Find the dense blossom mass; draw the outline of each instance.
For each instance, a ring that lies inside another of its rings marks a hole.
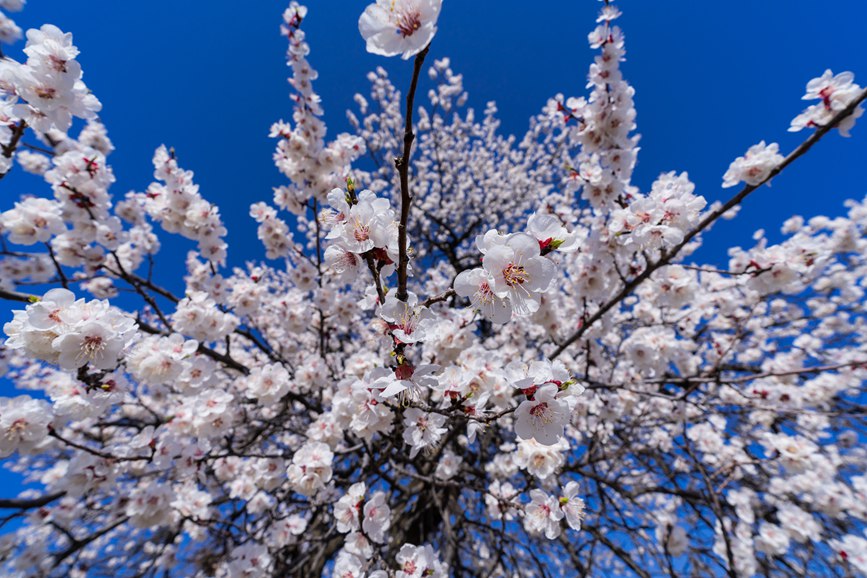
[[[849,202],[845,217],[790,217],[777,244],[759,230],[751,247],[731,247],[727,264],[702,265],[694,255],[718,218],[735,218],[741,203],[830,133],[851,134],[867,96],[851,74],[827,71],[807,84],[803,113],[793,102],[791,131],[808,130],[802,145],[785,155],[778,143],[755,143],[721,175],[723,188],[739,187],[728,201],[709,204],[684,172],[662,172],[646,191],[631,182],[638,153],[634,91],[620,72],[626,45],[616,5],[606,2],[588,39],[595,55],[585,96],[554,95],[540,110],[521,139],[502,135],[493,102],[478,115],[447,58],[426,60],[442,8],[442,0],[377,0],[361,13],[358,30],[370,53],[414,59],[408,92],[401,92],[381,67],[368,75],[370,94],[356,96],[348,133],[328,137],[303,23],[315,15],[293,1],[282,17],[293,91],[291,120],[273,124],[274,162],[287,182],[249,207],[265,251],[262,261],[230,268],[227,233],[212,191],[201,190],[174,150],[163,145],[153,153],[154,182],[117,197],[110,160],[114,147],[98,117],[101,103],[87,88],[72,35],[49,24],[23,33],[5,13],[21,9],[24,0],[0,0],[0,42],[26,41],[24,62],[0,58],[0,177],[19,169],[44,182],[41,194],[11,197],[1,213],[0,297],[18,304],[5,321],[0,367],[13,394],[0,400],[0,458],[28,487],[18,495],[0,495],[0,575],[13,577],[160,576],[396,578],[614,576],[853,576],[867,573],[867,457],[861,444],[865,432],[867,200]],[[189,245],[182,291],[175,292],[154,265],[167,234]]]

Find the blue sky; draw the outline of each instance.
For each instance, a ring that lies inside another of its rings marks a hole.
[[[49,21],[74,34],[87,83],[105,105],[102,115],[117,149],[110,159],[117,178],[114,195],[145,188],[152,180],[151,155],[163,143],[176,148],[182,166],[195,172],[204,196],[220,206],[230,232],[230,264],[263,256],[247,209],[252,202],[271,198],[271,188],[284,182],[271,161],[274,142],[266,137],[271,122],[291,116],[284,41],[278,32],[284,2],[255,2],[151,0],[147,2],[32,0],[16,19],[24,29]],[[789,122],[805,105],[800,100],[806,82],[826,69],[853,71],[862,84],[867,81],[867,57],[862,38],[867,6],[863,0],[838,0],[831,11],[805,0],[707,0],[685,3],[620,0],[628,52],[624,73],[637,90],[638,126],[643,139],[634,181],[644,190],[664,170],[688,171],[699,192],[711,201],[728,197],[719,184],[728,164],[758,140],[779,141],[784,153],[795,147],[807,133],[786,133]],[[601,3],[592,0],[525,3],[509,0],[446,0],[430,57],[451,56],[454,71],[463,73],[471,104],[481,110],[489,99],[497,101],[506,133],[523,134],[528,120],[553,94],[583,95],[587,67],[593,54],[585,42]],[[732,243],[749,243],[752,232],[760,226],[775,232],[789,214],[841,214],[845,198],[862,198],[867,192],[867,122],[860,123],[849,140],[834,135],[748,201],[738,220],[721,224],[707,239],[703,257],[718,262]],[[305,28],[312,46],[311,62],[321,75],[317,82],[332,135],[347,128],[345,109],[353,107],[353,93],[367,90],[366,72],[379,64],[388,68],[399,87],[408,84],[410,63],[366,54],[356,22],[366,0],[312,0]],[[47,186],[25,175],[14,175],[1,184],[8,197],[19,193],[46,194]],[[186,240],[176,244],[166,235],[164,249],[193,247]]]

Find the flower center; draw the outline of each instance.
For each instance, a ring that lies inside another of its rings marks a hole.
[[[43,99],[50,100],[55,98],[57,94],[56,88],[48,87],[39,87],[35,89],[35,91],[38,97]]]
[[[819,91],[819,95],[822,100],[824,105],[826,109],[830,110],[831,106],[831,98],[834,91],[834,87],[829,85],[823,88]]]
[[[7,436],[10,438],[14,435],[18,435],[26,429],[28,425],[28,421],[24,418],[18,418],[12,423],[8,429]]]
[[[82,346],[82,354],[89,358],[92,358],[99,353],[105,348],[105,342],[101,336],[86,336],[83,341]]]
[[[477,291],[475,295],[475,298],[479,304],[487,305],[493,302],[494,298],[494,294],[490,287],[489,283],[486,281],[482,281],[479,286]]]
[[[60,73],[67,73],[67,61],[61,58],[56,55],[50,55],[49,60],[51,64],[51,68]]]
[[[404,38],[412,36],[421,26],[421,21],[419,12],[415,11],[413,12],[403,12],[397,19],[396,23],[397,28],[396,32]]]
[[[519,266],[510,263],[502,272],[504,279],[509,286],[521,285],[529,280],[529,275],[523,266]]]
[[[362,242],[366,241],[370,238],[369,233],[369,228],[357,222],[354,232],[354,237],[358,242]]]
[[[545,425],[550,424],[553,420],[552,412],[549,410],[549,406],[547,402],[542,402],[532,407],[529,412],[536,422],[540,422]]]

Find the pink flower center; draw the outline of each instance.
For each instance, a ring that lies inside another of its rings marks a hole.
[[[413,12],[406,12],[400,15],[396,21],[397,29],[397,33],[406,38],[414,34],[421,26],[420,12],[415,11]]]
[[[493,292],[490,287],[489,283],[486,281],[482,281],[479,286],[478,290],[476,294],[479,302],[483,304],[488,304],[493,302],[494,296]]]
[[[554,420],[554,416],[547,402],[540,402],[529,409],[529,413],[536,425],[546,425],[551,424]]]
[[[56,96],[56,89],[49,87],[39,87],[35,89],[35,91],[38,97],[48,100],[54,99]]]
[[[365,241],[369,239],[369,233],[366,227],[358,228],[354,230],[354,236],[357,241],[361,242]]]
[[[83,341],[82,348],[82,353],[86,356],[91,358],[103,350],[105,346],[104,339],[100,336],[86,336]]]
[[[340,262],[345,268],[352,269],[359,265],[359,260],[357,256],[353,253],[345,252],[340,259]]]
[[[10,433],[14,433],[21,432],[26,429],[28,425],[28,421],[24,418],[18,418],[10,425],[9,429]]]
[[[504,278],[507,284],[508,285],[513,287],[517,285],[521,285],[529,279],[529,275],[523,266],[518,266],[514,264],[510,263],[502,272]]]
[[[834,87],[830,85],[823,88],[819,91],[819,95],[821,98],[826,109],[830,110],[831,106],[831,97],[834,91]]]
[[[56,55],[50,55],[49,59],[51,66],[56,72],[63,73],[67,73],[67,61],[61,58]]]
[[[548,409],[548,405],[546,402],[542,402],[530,408],[530,414],[537,418],[542,417],[545,415]]]

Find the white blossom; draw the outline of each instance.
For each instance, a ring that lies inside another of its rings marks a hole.
[[[372,53],[387,56],[394,56],[400,54],[405,60],[418,53],[428,45],[436,32],[436,24],[442,5],[442,0],[376,0],[375,4],[368,5],[359,20],[359,29],[367,44],[367,50]]]

